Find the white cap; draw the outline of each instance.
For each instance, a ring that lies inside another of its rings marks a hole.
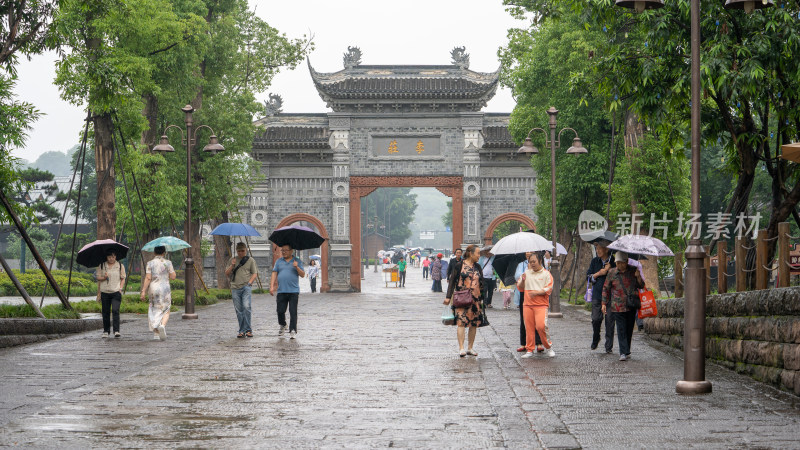
[[[621,262],[619,261],[626,262],[627,264],[628,257],[627,253],[621,251],[617,251],[615,254],[615,262]]]

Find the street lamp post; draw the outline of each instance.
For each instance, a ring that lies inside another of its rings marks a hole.
[[[177,125],[170,125],[166,127],[158,145],[153,147],[153,152],[175,152],[174,148],[170,145],[166,132],[173,127],[181,131],[181,141],[186,147],[187,152],[186,173],[187,201],[187,216],[184,236],[187,241],[191,242],[191,226],[192,222],[191,207],[191,167],[192,153],[196,140],[196,132],[202,128],[208,128],[212,133],[209,139],[209,144],[204,147],[203,151],[215,154],[219,151],[223,151],[224,147],[219,142],[211,127],[204,125],[194,128],[193,117],[194,108],[189,104],[181,109],[185,114],[185,130]],[[187,249],[187,255],[185,261],[185,311],[181,319],[199,319],[195,312],[194,289],[194,274],[195,270],[194,261],[191,255],[191,251]]]
[[[705,291],[706,271],[704,263],[706,252],[699,235],[693,234],[690,239],[685,254],[687,262],[685,281],[684,320],[684,379],[677,382],[676,392],[682,394],[703,394],[712,392],[712,384],[705,379],[705,328],[706,298]],[[701,139],[700,92],[701,88],[700,71],[700,0],[690,0],[690,40],[691,62],[691,107],[691,214],[700,214],[700,150]],[[726,0],[725,9],[742,9],[747,13],[774,5],[772,0]],[[616,6],[633,8],[638,12],[660,8],[664,6],[663,0],[616,0]]]
[[[361,253],[360,258],[361,256],[361,263],[360,276],[362,280],[365,279],[364,269],[364,265],[367,263],[365,255],[366,255],[365,244],[365,231],[366,227],[365,220],[365,214],[363,210],[361,213],[361,250],[360,248]]]
[[[374,217],[374,226],[376,235],[378,234],[377,229],[378,231],[378,217],[376,214]],[[377,251],[374,256],[375,257],[374,264],[374,272],[377,273],[378,271],[377,267],[378,265],[378,260]]]
[[[558,110],[551,106],[547,111],[549,118],[550,137],[548,142],[547,133],[543,128],[534,128],[529,131],[523,145],[517,152],[521,154],[527,155],[540,153],[533,145],[530,136],[535,131],[544,133],[545,139],[545,146],[550,145],[551,155],[551,214],[552,218],[551,227],[553,249],[550,269],[554,282],[552,297],[556,300],[550,304],[551,308],[548,317],[555,318],[562,318],[563,316],[560,310],[560,263],[556,256],[557,241],[556,220],[557,212],[556,207],[555,160],[556,150],[560,145],[561,134],[566,130],[572,131],[575,135],[572,146],[565,153],[570,154],[584,154],[589,152],[583,146],[577,132],[573,128],[564,127],[556,134]]]

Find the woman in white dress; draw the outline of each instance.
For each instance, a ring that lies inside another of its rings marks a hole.
[[[154,334],[153,340],[166,340],[165,326],[168,321],[171,307],[171,290],[169,281],[176,279],[176,274],[173,268],[172,262],[165,258],[166,250],[164,246],[158,246],[154,248],[155,258],[147,263],[146,270],[146,275],[142,284],[141,299],[144,300],[146,293],[149,295],[149,306],[148,310],[149,328]]]

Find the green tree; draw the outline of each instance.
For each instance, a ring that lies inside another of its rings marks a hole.
[[[516,17],[532,19],[530,28],[509,30],[509,41],[499,52],[502,65],[501,83],[510,88],[518,104],[512,113],[509,129],[520,144],[533,127],[543,128],[550,139],[547,110],[552,106],[559,110],[557,132],[566,127],[575,128],[589,152],[582,155],[567,155],[565,151],[571,145],[574,133],[568,130],[562,134],[560,147],[556,148],[556,188],[559,234],[564,234],[576,228],[579,214],[585,207],[605,214],[607,194],[604,185],[608,184],[609,161],[611,149],[612,117],[607,111],[604,97],[573,90],[569,83],[571,75],[590,66],[588,55],[604,37],[602,33],[586,32],[577,14],[560,14],[557,19],[543,20],[545,14],[536,9],[532,18],[529,11],[540,3],[508,1],[504,2]],[[538,199],[535,209],[538,231],[546,236],[550,235],[552,219],[551,200],[551,149],[545,145],[543,132],[532,132],[531,137],[540,154],[531,157],[531,164],[537,175],[536,188]]]
[[[508,220],[497,225],[497,226],[493,232],[492,241],[494,243],[506,236],[520,231],[524,231],[528,228],[523,223],[515,220]]]
[[[447,200],[447,211],[441,218],[443,225],[448,228],[452,230],[453,216],[452,200]]]
[[[57,6],[57,1],[37,0],[9,0],[0,5],[0,46],[0,189],[3,193],[14,192],[23,192],[27,187],[18,172],[21,168],[21,160],[10,155],[10,149],[23,146],[30,126],[41,114],[29,103],[17,100],[13,92],[16,79],[15,64],[19,53],[26,55],[36,54],[47,48],[52,19]],[[34,213],[9,197],[9,202],[21,218],[29,223],[34,219]],[[10,223],[11,220],[4,208],[0,208],[0,223]]]
[[[661,240],[676,253],[685,250],[685,236],[675,235],[680,233],[678,217],[682,216],[687,217],[690,205],[689,161],[684,158],[673,158],[665,156],[662,150],[662,144],[655,138],[650,137],[640,141],[640,148],[627,148],[628,156],[621,159],[616,169],[615,181],[612,187],[612,217],[617,218],[624,214],[627,219],[626,230],[618,229],[614,231],[631,233],[634,219],[640,223],[641,230]],[[672,259],[661,259],[659,263],[659,277],[663,277],[672,272]],[[638,200],[636,213],[641,215],[638,219],[631,216],[632,212],[630,199],[635,196]]]
[[[722,2],[701,2],[701,81],[703,89],[702,110],[702,148],[719,145],[725,150],[727,162],[736,176],[733,192],[724,210],[734,217],[747,212],[758,170],[765,170],[770,176],[770,217],[767,226],[769,237],[777,236],[777,224],[792,215],[800,221],[795,209],[800,197],[797,165],[778,158],[780,144],[800,140],[800,56],[800,2],[793,0],[748,15],[741,11],[725,10]],[[576,84],[611,99],[611,109],[627,105],[658,135],[664,151],[681,154],[689,147],[690,53],[689,0],[666,1],[665,7],[639,14],[613,7],[605,0],[556,0],[545,4],[570,8],[582,19],[588,32],[602,32],[608,37],[596,47],[590,70],[576,70],[573,80]]]
[[[27,230],[28,235],[42,258],[47,261],[52,257],[54,244],[53,239],[49,232],[41,228],[34,227]],[[21,255],[21,246],[22,240],[18,233],[12,233],[9,237],[6,251],[4,255],[8,258],[19,258]],[[30,250],[26,244],[26,253],[25,258],[26,264],[26,268],[32,268],[39,267]]]
[[[377,217],[377,232],[389,236],[389,245],[401,244],[412,235],[409,225],[413,219],[417,207],[416,194],[410,194],[411,188],[382,188],[367,196],[362,202],[362,211],[370,218]]]

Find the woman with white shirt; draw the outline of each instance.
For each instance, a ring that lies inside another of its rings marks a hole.
[[[310,281],[311,290],[312,294],[316,292],[316,283],[320,270],[319,266],[317,264],[316,260],[312,259],[309,263],[308,269],[307,269],[306,273]]]

